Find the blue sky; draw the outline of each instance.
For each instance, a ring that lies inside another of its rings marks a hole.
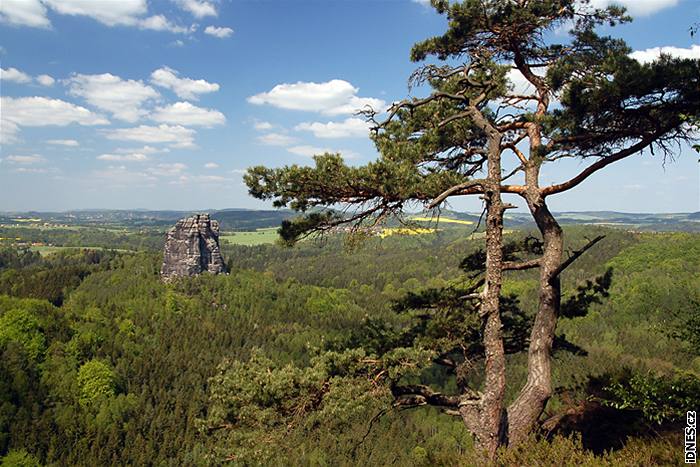
[[[0,5],[0,93],[2,97],[2,142],[0,153],[0,210],[63,210],[81,208],[148,208],[153,209],[260,208],[269,206],[248,196],[240,175],[250,165],[308,164],[312,153],[328,150],[340,151],[355,165],[377,157],[362,121],[353,116],[353,110],[369,103],[377,107],[408,96],[407,78],[416,66],[407,59],[412,43],[444,31],[445,20],[420,1],[384,1],[68,0],[1,0]],[[571,192],[549,199],[554,210],[612,210],[636,212],[700,211],[700,187],[697,157],[688,147],[681,147],[674,163],[646,154],[615,164]],[[700,0],[625,0],[636,20],[612,31],[627,40],[640,60],[653,58],[661,47],[673,54],[700,58],[700,44],[689,35],[688,26],[700,20]],[[579,162],[544,168],[544,183],[561,181],[583,167]],[[459,200],[451,204],[459,210],[479,210],[479,200]]]

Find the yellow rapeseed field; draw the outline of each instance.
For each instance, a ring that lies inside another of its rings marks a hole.
[[[471,221],[454,219],[441,217],[439,218],[415,217],[410,220],[422,222],[437,222],[452,223],[466,225],[471,225],[475,223]]]

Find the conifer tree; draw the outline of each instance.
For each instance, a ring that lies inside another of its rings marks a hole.
[[[614,162],[653,151],[670,157],[679,143],[693,140],[691,124],[700,112],[700,62],[663,56],[650,63],[640,63],[630,57],[631,50],[622,40],[598,34],[600,27],[630,21],[622,7],[594,8],[585,0],[465,0],[459,3],[433,0],[431,5],[449,20],[447,32],[414,45],[410,58],[418,63],[435,57],[437,63],[423,64],[410,78],[411,85],[429,87],[430,95],[396,102],[383,115],[378,108],[363,111],[373,125],[372,138],[380,154],[378,159],[361,167],[347,166],[339,154],[316,155],[314,167],[250,168],[245,180],[253,196],[273,201],[276,207],[290,207],[306,215],[282,226],[281,237],[290,242],[310,233],[328,231],[347,224],[359,229],[375,226],[392,216],[400,216],[405,207],[416,203],[435,210],[454,196],[481,196],[485,205],[485,247],[483,280],[478,291],[462,299],[477,301],[486,376],[481,391],[466,391],[448,398],[418,387],[408,388],[400,396],[452,409],[460,415],[479,446],[492,456],[498,446],[521,443],[535,427],[552,392],[551,352],[561,308],[560,274],[582,254],[602,239],[598,236],[565,258],[562,229],[548,207],[546,198],[572,189]],[[506,384],[501,289],[504,271],[539,268],[539,304],[528,338],[528,378],[515,400],[506,408],[504,397]],[[509,195],[528,208],[541,234],[542,253],[528,260],[510,261],[504,254],[503,233],[504,211],[517,206],[503,200]],[[578,158],[586,167],[575,176],[558,184],[541,186],[541,168],[567,158]],[[565,41],[554,30],[569,30]],[[319,211],[319,206],[337,209]]]

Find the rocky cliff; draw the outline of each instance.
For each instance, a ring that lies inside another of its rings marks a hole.
[[[209,214],[199,214],[179,220],[173,228],[168,232],[164,252],[164,259],[161,271],[161,278],[165,281],[181,276],[193,276],[205,272],[216,274],[225,272],[225,265],[219,248],[219,226],[217,221],[210,219]]]

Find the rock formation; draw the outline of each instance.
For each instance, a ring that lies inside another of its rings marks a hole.
[[[161,279],[167,282],[175,277],[186,276],[193,276],[205,272],[216,274],[225,272],[225,265],[219,248],[219,226],[217,221],[210,219],[209,214],[198,214],[191,217],[179,220],[173,228],[168,232],[164,252],[164,258],[161,270]]]

